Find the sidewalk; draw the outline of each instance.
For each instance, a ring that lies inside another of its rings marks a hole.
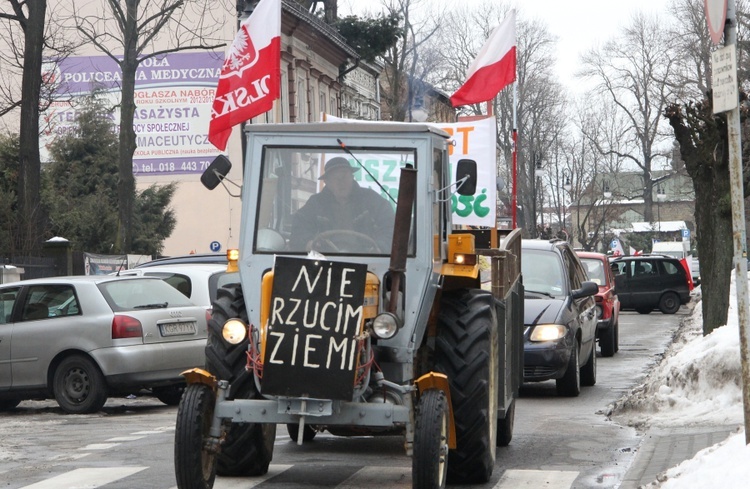
[[[737,429],[738,425],[722,426],[696,426],[684,428],[672,428],[650,427],[644,435],[632,464],[618,489],[637,489],[655,481],[660,474],[686,460],[693,458],[696,453],[705,448],[721,442]]]

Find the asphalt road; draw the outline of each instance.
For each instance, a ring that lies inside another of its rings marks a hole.
[[[684,306],[677,315],[622,313],[620,327],[620,351],[612,358],[598,357],[597,384],[584,388],[579,398],[557,398],[554,381],[524,385],[517,407],[514,437],[510,446],[498,449],[496,467],[491,482],[482,486],[462,486],[504,489],[522,487],[556,489],[583,488],[617,488],[633,459],[640,435],[633,428],[620,426],[606,418],[607,406],[637,384],[665,349],[680,321],[689,311]],[[15,412],[0,415],[0,489],[65,489],[80,488],[131,489],[174,489],[173,443],[176,408],[162,405],[158,400],[145,396],[132,399],[110,399],[101,414],[76,416],[64,415],[53,401],[24,401]],[[374,487],[383,489],[411,487],[411,460],[405,456],[401,437],[376,438],[340,438],[321,433],[310,443],[300,446],[291,442],[284,426],[279,426],[270,473],[262,478],[217,478],[216,489],[265,488],[351,488]]]

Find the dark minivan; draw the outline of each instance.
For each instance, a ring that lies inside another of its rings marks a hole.
[[[611,263],[612,269],[615,274],[615,286],[620,303],[621,309],[633,309],[642,314],[647,314],[658,308],[663,314],[674,314],[679,310],[680,306],[689,302],[690,294],[687,272],[678,259],[664,255],[640,255],[615,258]]]

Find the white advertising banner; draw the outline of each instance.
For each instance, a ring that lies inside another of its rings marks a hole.
[[[454,193],[451,197],[453,213],[453,224],[464,225],[494,227],[496,223],[496,127],[494,118],[490,117],[483,119],[450,123],[430,123],[449,133],[456,145],[449,145],[449,154],[451,182],[455,184],[455,169],[460,159],[471,159],[477,161],[477,187],[474,195],[464,196]],[[325,113],[323,120],[329,122],[367,122],[336,117]]]

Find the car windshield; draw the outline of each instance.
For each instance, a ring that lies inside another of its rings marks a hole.
[[[190,300],[177,290],[160,279],[140,278],[139,279],[117,280],[100,283],[98,286],[110,306],[114,312],[130,311],[144,309],[189,306],[193,304]]]
[[[592,259],[582,258],[582,261],[586,269],[588,274],[589,280],[594,282],[598,285],[606,284],[606,278],[605,273],[604,266],[602,261],[596,259]]]
[[[414,150],[394,150],[351,148],[352,154],[346,153],[339,147],[326,148],[294,147],[265,147],[263,156],[254,247],[256,253],[306,253],[313,250],[326,254],[371,255],[384,256],[390,254],[399,181],[402,167],[416,163]],[[414,249],[413,239],[410,245],[410,255]]]
[[[524,249],[522,253],[522,271],[524,287],[527,292],[538,293],[554,297],[561,295],[565,292],[561,259],[556,253],[548,251]]]

